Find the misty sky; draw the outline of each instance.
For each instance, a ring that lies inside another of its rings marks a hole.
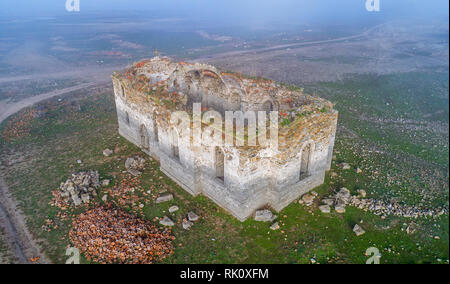
[[[262,25],[266,23],[275,22],[294,24],[315,23],[319,22],[331,24],[342,22],[356,22],[374,18],[388,20],[408,18],[448,20],[449,0],[380,0],[381,6],[381,13],[368,13],[365,8],[365,0],[163,0],[159,1],[151,0],[80,0],[81,6],[81,13],[87,14],[97,12],[110,13],[116,17],[118,12],[125,15],[138,11],[147,13],[151,16],[180,17],[208,21],[213,25],[221,24],[236,25],[242,24],[249,25]],[[0,17],[29,17],[58,16],[66,14],[65,5],[66,0],[0,0]]]

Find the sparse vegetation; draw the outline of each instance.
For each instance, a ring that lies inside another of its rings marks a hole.
[[[429,219],[413,220],[397,217],[383,219],[368,212],[350,208],[342,215],[336,213],[324,214],[317,209],[317,204],[307,207],[294,203],[278,214],[279,231],[271,231],[268,226],[251,220],[241,223],[205,197],[192,197],[161,172],[157,161],[147,159],[146,170],[132,187],[137,190],[126,193],[131,203],[121,203],[119,199],[112,197],[112,201],[126,210],[152,222],[158,222],[155,218],[167,215],[175,221],[174,234],[175,253],[162,262],[170,263],[309,263],[312,259],[320,263],[365,263],[365,250],[373,245],[381,250],[383,263],[436,263],[448,261],[448,215],[437,220]],[[34,120],[30,136],[14,143],[3,140],[0,155],[2,163],[8,163],[8,167],[3,167],[2,172],[26,215],[34,217],[28,220],[28,224],[35,236],[42,239],[45,252],[56,262],[63,262],[72,218],[89,208],[76,209],[64,219],[60,218],[60,211],[50,205],[53,190],[73,172],[90,169],[99,171],[102,179],[111,179],[114,187],[129,178],[122,174],[126,157],[142,154],[139,149],[118,136],[111,90],[95,94],[80,94],[65,102],[52,101],[44,104],[48,110],[42,117]],[[374,144],[354,136],[345,127],[341,127],[338,136],[333,167],[324,184],[315,190],[324,198],[344,185],[354,193],[361,188],[366,189],[369,195],[400,199],[410,203],[415,199],[407,200],[409,196],[420,196],[422,183],[414,175],[415,167],[401,168],[407,156],[397,155],[394,160],[389,152],[375,152]],[[428,184],[436,199],[430,203],[448,200],[448,180],[443,176]],[[188,231],[181,229],[181,222],[186,213],[193,210],[202,218]],[[172,192],[176,198],[168,203],[156,204],[153,200],[163,192]],[[362,168],[363,174],[350,170],[343,170],[336,165],[343,161]],[[364,236],[356,237],[352,230],[355,223],[361,224],[367,232]],[[418,232],[412,235],[406,234],[405,225],[417,223],[420,228]],[[108,148],[117,148],[117,153],[110,157],[103,157],[102,150]],[[48,230],[42,229],[48,219],[57,225]],[[99,197],[91,206],[101,203],[102,192],[109,192],[107,188],[100,192]],[[173,213],[168,213],[168,208],[176,204],[180,209]],[[400,188],[398,181],[410,183]],[[417,166],[418,173],[428,166]],[[83,160],[83,164],[76,164],[77,159]],[[439,192],[445,195],[434,195]]]

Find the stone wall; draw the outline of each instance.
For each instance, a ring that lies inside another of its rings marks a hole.
[[[256,210],[267,205],[278,211],[282,209],[300,196],[323,183],[325,174],[330,168],[337,122],[337,112],[331,108],[329,103],[323,100],[283,89],[276,89],[273,82],[252,83],[253,89],[245,86],[248,79],[231,79],[211,66],[203,65],[189,65],[184,68],[182,63],[177,64],[159,59],[153,59],[141,64],[147,73],[148,80],[138,81],[138,88],[134,79],[142,70],[135,66],[125,73],[112,75],[120,134],[148,154],[160,161],[161,170],[184,189],[193,195],[204,194],[243,222]],[[177,110],[190,110],[189,104],[200,101],[207,104],[209,108],[222,110],[260,110],[268,107],[272,109],[296,109],[297,115],[288,126],[280,126],[279,135],[279,149],[272,155],[267,156],[268,147],[254,147],[222,146],[218,148],[201,145],[194,146],[190,137],[190,132],[170,122],[170,115]],[[181,93],[176,96],[172,103],[162,103],[165,97],[154,94],[156,84],[158,93],[160,82],[166,82],[161,89],[167,91],[166,97],[177,91]],[[223,153],[223,160],[216,161],[217,153]],[[286,102],[286,98],[294,98],[296,103]],[[154,75],[155,64],[160,75]],[[203,76],[208,76],[207,82],[202,81]]]

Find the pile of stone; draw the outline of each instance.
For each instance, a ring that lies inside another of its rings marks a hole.
[[[69,234],[69,237],[72,244],[83,252],[87,259],[98,263],[117,264],[149,264],[162,259],[174,253],[173,241],[174,237],[168,229],[162,229],[148,221],[143,220],[122,210],[107,206],[93,209],[78,216],[73,222],[73,227]]]
[[[407,218],[412,218],[416,219],[420,217],[427,217],[436,218],[448,214],[448,208],[424,209],[416,206],[412,206],[402,205],[397,202],[388,203],[381,200],[373,199],[361,199],[355,195],[348,205],[356,207],[365,211],[371,211],[376,215],[385,217],[389,215],[397,216]]]
[[[327,213],[331,212],[331,207],[334,206],[335,211],[340,214],[345,213],[346,207],[349,206],[355,207],[365,211],[371,211],[376,215],[385,217],[389,215],[397,216],[407,218],[432,217],[434,218],[448,214],[448,208],[427,209],[423,209],[416,206],[412,206],[402,205],[397,202],[388,203],[381,200],[366,198],[366,192],[363,190],[358,190],[358,195],[352,195],[348,189],[344,187],[339,190],[335,195],[322,200],[323,205],[319,206],[319,208],[322,212]]]
[[[76,207],[84,203],[87,204],[94,197],[98,195],[96,191],[100,186],[99,177],[99,173],[96,171],[87,171],[74,174],[68,179],[60,185],[59,191],[62,198],[64,202],[69,203],[73,203]]]
[[[183,229],[188,230],[194,225],[194,222],[199,220],[199,216],[195,213],[191,211],[187,214],[187,218],[183,218],[182,225]]]
[[[125,163],[125,167],[129,173],[133,175],[134,176],[140,176],[145,167],[145,159],[141,157],[137,156],[133,157],[128,157]]]

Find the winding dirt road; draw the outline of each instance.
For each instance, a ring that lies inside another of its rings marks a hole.
[[[27,228],[26,224],[25,217],[17,205],[17,203],[11,195],[9,189],[0,174],[0,227],[2,230],[4,239],[14,257],[14,261],[21,263],[29,263],[32,258],[38,258],[38,263],[50,263],[50,261],[40,249],[40,247]],[[58,90],[27,98],[14,103],[0,102],[0,124],[10,116],[25,108],[47,99],[79,90],[87,88],[107,82],[105,79],[94,82],[81,84],[71,87]]]

